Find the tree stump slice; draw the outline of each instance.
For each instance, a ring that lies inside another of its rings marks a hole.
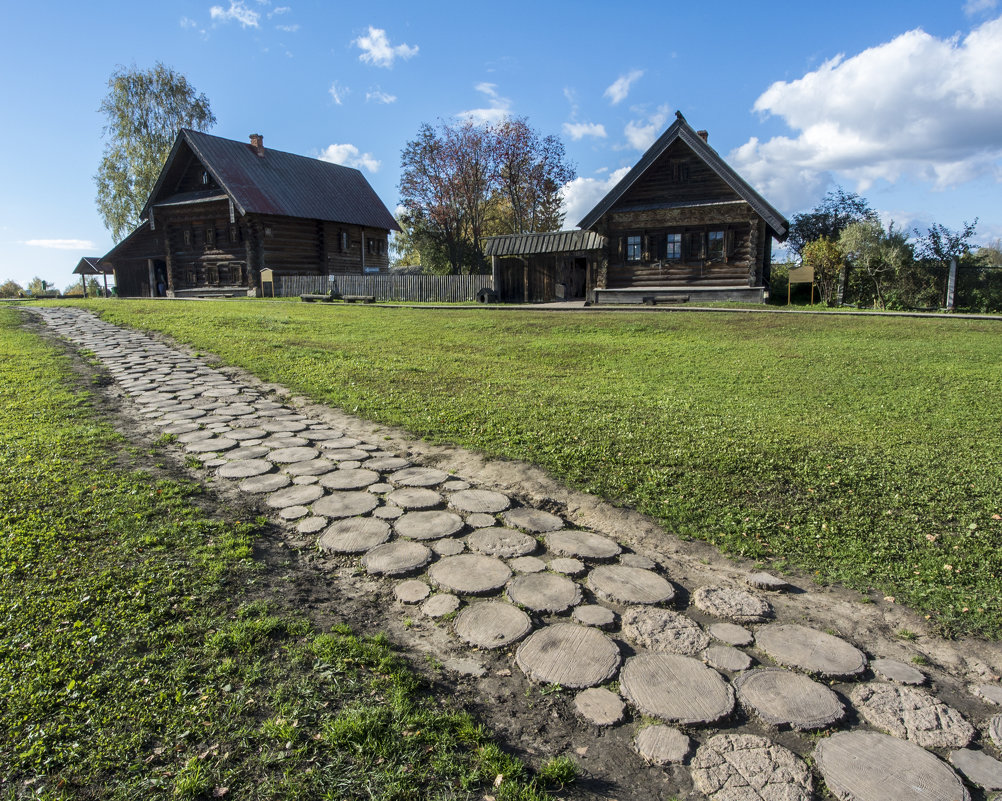
[[[264,445],[256,445],[250,446],[244,445],[226,452],[226,457],[230,462],[248,460],[265,460],[271,450]]]
[[[596,604],[577,605],[571,614],[574,621],[582,625],[605,629],[611,628],[615,622],[616,617],[614,612],[606,607]]]
[[[390,527],[386,522],[370,517],[353,517],[336,521],[328,527],[317,543],[319,548],[328,552],[344,554],[356,554],[363,553],[390,540]]]
[[[441,494],[429,489],[414,487],[406,487],[389,492],[386,497],[388,503],[392,503],[405,510],[413,511],[430,509],[441,504],[443,500]]]
[[[976,685],[971,688],[974,695],[993,704],[1002,705],[1002,685],[994,684],[981,684]]]
[[[548,567],[554,572],[574,577],[580,576],[587,572],[587,568],[581,560],[570,557],[558,557],[550,561]]]
[[[951,753],[949,758],[952,765],[971,783],[990,791],[997,790],[1002,790],[1002,763],[988,755],[984,753],[970,749],[960,749]]]
[[[830,792],[841,801],[970,801],[970,796],[959,777],[948,765],[918,745],[880,733],[865,731],[840,732],[821,741],[814,750],[814,761]]]
[[[509,560],[508,564],[515,572],[526,574],[542,572],[546,570],[546,563],[540,558],[533,556],[516,557]]]
[[[666,580],[652,571],[620,565],[602,565],[593,569],[589,575],[587,581],[589,588],[599,596],[614,602],[640,604],[656,604],[671,601],[675,593],[673,586]]]
[[[703,660],[711,667],[719,671],[738,672],[748,670],[752,663],[751,657],[747,654],[734,647],[725,645],[711,645],[702,654]]]
[[[970,742],[975,733],[974,727],[964,719],[961,713],[925,691],[911,687],[874,682],[855,687],[850,694],[852,704],[870,724],[899,738],[912,741],[925,748],[962,748]]]
[[[460,554],[466,550],[465,543],[461,540],[455,538],[448,537],[430,542],[430,546],[435,553],[439,556],[452,556]]]
[[[371,470],[359,468],[353,469],[342,469],[329,472],[321,477],[320,484],[328,489],[337,490],[361,490],[379,482],[379,474]]]
[[[313,510],[315,514],[332,518],[344,518],[367,514],[375,509],[378,505],[378,500],[369,493],[362,491],[336,491],[314,503]]]
[[[485,649],[494,649],[504,647],[522,639],[532,630],[532,624],[528,615],[520,609],[502,601],[491,600],[479,602],[468,606],[457,615],[454,626],[457,636],[468,644]]]
[[[614,558],[620,553],[621,549],[617,543],[606,537],[588,531],[567,530],[548,534],[545,538],[546,548],[556,555],[560,556],[578,558],[593,561],[606,561]]]
[[[756,633],[756,644],[781,665],[798,668],[806,672],[829,678],[851,677],[860,674],[866,669],[867,661],[863,652],[841,639],[827,633],[795,624],[784,624],[774,623],[759,628]]]
[[[449,499],[449,505],[460,512],[493,514],[506,510],[510,505],[510,499],[502,493],[485,490],[469,489],[462,489],[451,495]]]
[[[621,623],[623,635],[636,644],[651,650],[686,655],[695,655],[706,649],[710,638],[696,622],[685,616],[670,610],[648,606],[632,606],[622,614]]]
[[[730,714],[734,706],[734,694],[731,686],[724,681],[720,674],[693,658],[669,653],[644,653],[627,660],[620,674],[620,685],[622,693],[640,712],[668,723],[691,724],[705,724],[714,722]]]
[[[238,446],[238,442],[228,438],[215,436],[210,439],[203,439],[187,443],[184,447],[185,451],[196,454],[203,453],[211,453],[224,452]]]
[[[266,436],[267,432],[262,429],[254,427],[239,427],[237,424],[241,421],[237,421],[232,425],[235,426],[229,435],[233,439],[243,441],[256,439],[260,439]]]
[[[508,526],[532,533],[540,533],[551,532],[563,528],[564,522],[560,517],[537,509],[522,507],[523,508],[510,509],[504,513],[503,518]]]
[[[899,684],[914,685],[924,684],[926,680],[926,675],[913,666],[897,660],[880,658],[870,661],[870,667],[874,673],[884,678]]]
[[[988,724],[987,729],[990,738],[997,748],[1002,749],[1002,714],[992,716]]]
[[[377,546],[366,552],[362,559],[362,563],[369,574],[394,576],[412,573],[424,568],[432,559],[432,551],[420,543],[409,541],[395,541]]]
[[[280,509],[291,506],[310,504],[324,495],[324,491],[321,487],[314,485],[293,485],[277,491],[269,495],[266,502],[269,507]]]
[[[461,554],[456,556],[446,557],[435,563],[429,570],[429,576],[434,584],[441,588],[463,595],[482,595],[497,591],[504,586],[511,575],[511,571],[506,564],[499,559],[479,554]]]
[[[291,477],[286,474],[280,473],[272,473],[254,476],[243,480],[238,486],[241,491],[250,494],[259,494],[272,492],[287,486],[292,483]]]
[[[302,431],[308,428],[306,424],[297,420],[290,420],[278,418],[273,418],[259,423],[259,427],[268,432],[273,433],[293,433]]]
[[[368,492],[379,495],[385,495],[393,490],[393,486],[384,482],[379,482],[374,484],[369,485],[366,489]]]
[[[748,735],[717,734],[698,749],[692,763],[691,772],[696,788],[713,801],[810,801],[814,798],[812,776],[807,764],[791,751],[763,737]]]
[[[460,532],[463,527],[462,518],[453,513],[442,511],[420,511],[416,512],[408,512],[395,521],[395,527],[397,534],[402,537],[417,540],[429,540],[450,537]]]
[[[290,522],[298,520],[307,516],[310,512],[309,506],[301,505],[294,505],[292,506],[284,507],[279,510],[278,516],[284,521]]]
[[[327,519],[322,517],[312,516],[300,521],[296,529],[298,533],[306,535],[318,533],[327,526]]]
[[[526,556],[536,550],[538,543],[533,537],[516,530],[507,528],[494,527],[478,529],[466,537],[466,541],[471,550],[497,557],[508,558]]]
[[[437,619],[453,613],[460,607],[460,600],[454,595],[446,593],[440,593],[434,595],[430,598],[422,605],[421,610],[424,615],[432,618]]]
[[[401,486],[428,487],[440,484],[448,479],[448,474],[440,470],[423,467],[409,467],[394,472],[389,476],[389,480],[396,485]]]
[[[497,525],[497,519],[492,515],[484,513],[474,513],[467,516],[466,521],[467,525],[474,529],[490,527]]]
[[[319,452],[316,448],[300,446],[298,447],[286,447],[278,448],[272,451],[269,456],[271,461],[282,464],[310,461],[318,458]]]
[[[718,623],[710,626],[709,631],[711,636],[720,641],[733,646],[750,646],[754,641],[754,635],[742,626],[730,623]]]
[[[359,462],[367,460],[368,456],[367,452],[356,448],[340,448],[334,447],[334,442],[325,441],[318,444],[323,451],[323,456],[329,460],[343,464],[347,462]]]
[[[641,757],[648,763],[658,765],[683,764],[691,749],[691,742],[690,738],[677,729],[663,724],[654,724],[645,727],[638,732],[634,740],[634,748]]]
[[[321,458],[289,464],[283,470],[292,476],[322,476],[336,470],[336,465],[328,459]]]
[[[588,722],[594,725],[602,727],[616,725],[622,721],[625,713],[625,704],[618,695],[604,688],[590,688],[581,691],[575,696],[574,705],[578,714]]]
[[[273,469],[273,463],[264,459],[250,458],[228,462],[217,469],[217,475],[223,478],[232,479],[243,479],[264,474]]]
[[[580,689],[598,685],[610,680],[616,673],[621,659],[618,647],[610,638],[595,628],[585,627],[569,623],[557,623],[538,630],[520,645],[516,653],[516,663],[526,676],[533,681]]]
[[[458,478],[451,478],[442,484],[442,489],[450,492],[454,492],[463,490],[467,490],[471,488],[471,486],[468,482]]]
[[[398,583],[394,588],[394,596],[400,602],[406,604],[417,604],[427,599],[430,594],[430,588],[425,582],[418,579],[409,579]]]
[[[403,458],[390,456],[370,458],[366,466],[370,469],[382,472],[387,471],[396,471],[411,466],[411,462]]]
[[[764,668],[742,673],[734,682],[738,698],[743,707],[753,712],[765,723],[772,726],[788,726],[801,731],[815,730],[829,727],[844,716],[844,706],[831,690],[803,675],[780,668]]]
[[[580,586],[568,578],[551,573],[537,573],[517,576],[508,586],[506,592],[513,603],[535,612],[559,614],[580,603],[581,599]]]
[[[655,570],[657,566],[655,562],[647,557],[636,553],[622,553],[619,558],[619,563],[626,566],[640,568],[650,570]]]
[[[743,590],[717,586],[704,586],[695,590],[691,597],[692,603],[703,612],[718,617],[746,623],[763,621],[772,616],[772,608],[765,600]]]

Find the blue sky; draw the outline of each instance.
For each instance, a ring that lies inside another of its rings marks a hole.
[[[466,114],[486,121],[507,113],[526,116],[537,131],[561,135],[579,176],[565,191],[571,228],[682,109],[691,125],[709,130],[711,145],[788,217],[810,208],[835,184],[863,193],[884,217],[908,228],[937,221],[954,228],[979,216],[979,239],[1002,237],[1002,5],[999,0],[810,3],[774,2],[760,7],[738,2],[415,3],[336,3],[317,0],[183,0],[161,3],[95,2],[5,3],[0,30],[0,278],[26,283],[35,274],[64,288],[80,255],[102,255],[113,243],[95,211],[93,178],[103,150],[100,105],[110,73],[119,65],[149,67],[158,59],[182,73],[209,98],[219,121],[211,133],[238,140],[260,131],[267,146],[360,167],[391,211],[398,203],[399,153],[421,124]]]

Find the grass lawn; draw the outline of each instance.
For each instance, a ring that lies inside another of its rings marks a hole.
[[[17,312],[0,306],[0,620],[0,793],[4,798],[61,799],[354,799],[482,798],[487,791],[499,799],[542,799],[545,779],[531,779],[521,764],[505,754],[471,718],[437,702],[382,638],[358,638],[344,625],[322,632],[277,599],[254,597],[254,581],[262,567],[250,557],[257,522],[229,520],[196,507],[198,487],[138,471],[134,464],[157,453],[137,453],[112,431],[60,352],[19,326]]]
[[[1002,324],[983,321],[728,314],[567,314],[470,310],[390,309],[242,302],[99,301],[88,304],[113,322],[162,331],[272,381],[364,417],[403,426],[419,436],[540,464],[572,485],[649,514],[680,537],[701,539],[781,569],[787,563],[812,572],[818,580],[890,595],[924,613],[945,633],[1001,637],[1002,624]]]

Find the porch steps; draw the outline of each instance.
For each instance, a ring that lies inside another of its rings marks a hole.
[[[708,286],[702,283],[698,286],[666,286],[610,288],[595,290],[595,305],[651,305],[689,303],[697,305],[704,302],[729,301],[752,303],[765,303],[765,286],[751,287],[746,285]]]

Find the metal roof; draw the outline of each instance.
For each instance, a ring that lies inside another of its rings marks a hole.
[[[399,231],[398,224],[359,170],[265,147],[263,156],[258,156],[252,144],[222,138],[187,129],[181,129],[142,214],[147,220],[151,206],[173,201],[173,197],[165,184],[173,163],[182,149],[190,150],[220,186],[241,214],[251,213],[323,220]]]
[[[82,275],[98,275],[105,274],[107,271],[98,265],[102,257],[82,257],[78,263],[77,267],[73,270],[73,274]]]
[[[607,239],[596,232],[586,231],[566,231],[497,236],[486,238],[484,242],[484,254],[488,256],[520,256],[553,253],[595,250],[605,247]]]
[[[665,151],[677,139],[684,141],[707,165],[763,218],[781,241],[785,239],[789,228],[789,222],[727,164],[697,133],[687,122],[681,112],[677,112],[675,121],[648,150],[631,170],[598,204],[578,225],[582,228],[592,228]]]

